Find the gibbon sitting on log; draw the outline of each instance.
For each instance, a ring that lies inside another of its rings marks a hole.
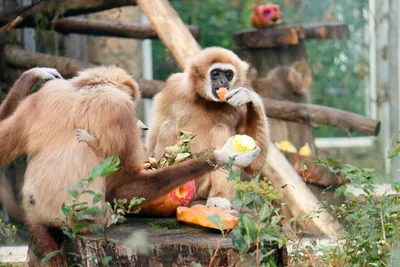
[[[164,148],[174,143],[180,131],[190,131],[197,135],[191,142],[191,152],[196,153],[211,148],[220,148],[230,136],[238,134],[245,134],[254,138],[261,151],[256,160],[248,166],[242,169],[245,174],[252,177],[261,172],[266,160],[269,133],[268,124],[261,99],[249,86],[246,79],[246,75],[249,65],[231,51],[220,47],[212,47],[203,50],[190,59],[183,73],[173,74],[167,81],[164,89],[153,98],[152,120],[147,138],[147,149],[154,157],[158,158],[164,153]],[[221,170],[204,174],[202,178],[196,181],[196,199],[207,199],[206,205],[229,209],[231,205],[230,199],[234,198],[235,194],[233,185],[227,181],[227,173]]]

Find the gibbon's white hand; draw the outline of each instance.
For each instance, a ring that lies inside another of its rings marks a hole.
[[[229,199],[221,197],[212,197],[208,199],[206,203],[206,207],[217,207],[225,210],[227,209],[231,209],[232,205]]]
[[[34,73],[35,75],[41,79],[45,80],[49,80],[56,79],[56,78],[63,79],[63,78],[56,69],[52,68],[36,67],[37,68],[32,68],[30,71]]]
[[[234,136],[230,137],[222,148],[217,150],[214,152],[218,163],[227,164],[229,160],[230,157],[235,157],[235,159],[234,164],[240,167],[246,167],[250,165],[258,156],[260,152],[260,148],[258,147],[250,151],[244,152],[234,152],[232,148],[232,141],[234,137],[232,137]]]
[[[248,89],[244,87],[238,87],[228,92],[225,97],[226,102],[233,106],[240,106],[254,101],[254,99],[253,92],[252,92]]]
[[[88,131],[81,129],[75,129],[75,133],[77,141],[80,142],[84,142],[88,143],[94,140],[95,139]]]

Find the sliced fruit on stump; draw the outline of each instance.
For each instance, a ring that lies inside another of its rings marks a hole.
[[[216,229],[220,229],[216,224],[207,219],[207,217],[213,215],[217,214],[221,217],[221,222],[225,222],[225,227],[223,227],[224,230],[233,229],[237,225],[239,218],[234,215],[238,215],[238,212],[234,210],[223,210],[219,208],[215,207],[207,207],[204,205],[198,204],[191,207],[177,207],[177,219],[184,222],[210,228]]]
[[[195,181],[190,181],[165,195],[158,198],[154,200],[149,202],[145,202],[140,208],[139,213],[143,215],[154,216],[163,216],[161,217],[173,216],[176,212],[177,208],[181,206],[188,206],[193,198],[195,191]]]
[[[216,92],[220,100],[225,100],[225,96],[228,91],[227,88],[223,87],[222,87],[220,88],[216,91]]]

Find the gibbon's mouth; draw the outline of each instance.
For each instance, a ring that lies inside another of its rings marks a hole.
[[[214,88],[213,91],[213,95],[219,99],[223,101],[224,101],[225,97],[225,95],[229,90],[229,88],[227,87],[221,87],[217,88]]]

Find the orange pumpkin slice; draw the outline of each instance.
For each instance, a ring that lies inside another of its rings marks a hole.
[[[223,210],[219,208],[213,207],[207,207],[203,205],[198,204],[191,207],[177,207],[177,220],[192,224],[199,225],[204,227],[216,229],[220,229],[216,224],[208,220],[207,217],[215,214],[219,214],[221,218],[221,221],[225,223],[224,230],[233,229],[237,225],[239,218],[231,214],[238,214],[238,212],[234,210]]]
[[[222,87],[217,90],[217,94],[220,100],[225,100],[225,96],[228,91],[227,89],[228,88]]]
[[[151,216],[157,216],[166,217],[174,215],[176,211],[179,206],[188,206],[193,198],[195,191],[195,181],[189,181],[189,182],[165,195],[158,198],[154,200],[149,202],[145,202],[140,208],[139,214]]]

